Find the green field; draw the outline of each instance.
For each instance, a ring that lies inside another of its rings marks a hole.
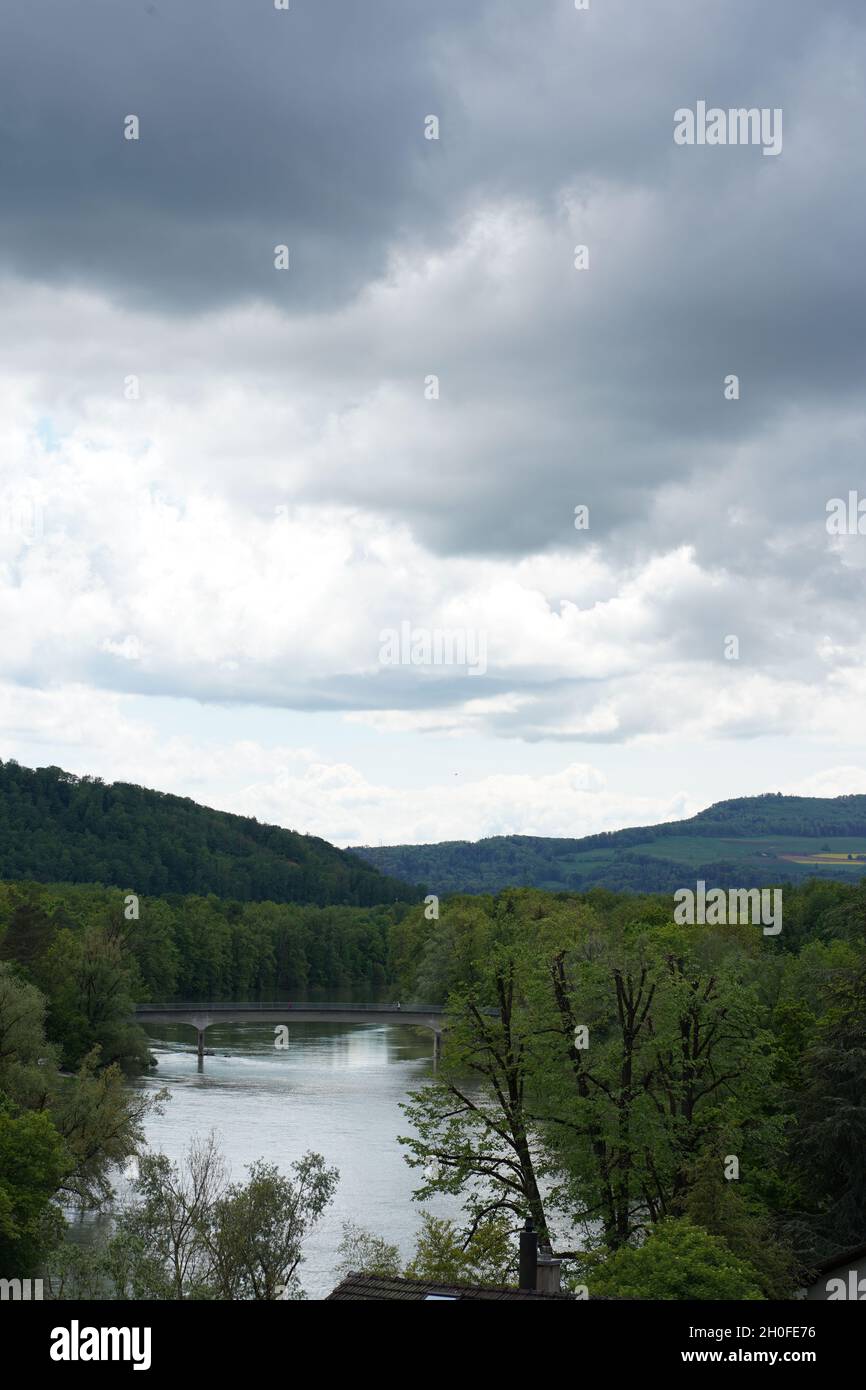
[[[866,855],[866,840],[862,837],[802,837],[778,835],[748,838],[692,836],[671,836],[641,844],[640,853],[688,864],[698,864],[715,861],[753,862],[757,860],[779,860],[782,855],[814,855],[828,852],[845,856],[849,853]],[[844,858],[835,861],[834,867],[858,868],[858,861]],[[591,856],[578,856],[581,863],[588,862]],[[866,865],[860,862],[861,871],[866,872]]]
[[[772,794],[717,803],[687,820],[573,838],[518,835],[492,837],[481,841],[365,848],[356,851],[384,872],[446,892],[487,892],[510,886],[530,886],[573,891],[594,887],[641,892],[671,892],[691,878],[703,878],[721,887],[801,882],[810,877],[855,882],[866,876],[866,795],[853,795],[827,799]]]

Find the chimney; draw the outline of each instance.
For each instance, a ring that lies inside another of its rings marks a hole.
[[[537,1292],[543,1294],[555,1294],[561,1292],[561,1260],[554,1257],[549,1246],[543,1246],[537,1255]]]
[[[536,1292],[537,1288],[538,1267],[538,1239],[531,1219],[527,1217],[524,1228],[519,1237],[519,1286],[520,1290]]]

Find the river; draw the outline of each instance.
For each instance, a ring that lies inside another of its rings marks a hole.
[[[258,1157],[274,1162],[284,1171],[308,1149],[322,1153],[328,1165],[339,1168],[340,1180],[335,1199],[305,1243],[300,1283],[310,1298],[323,1298],[338,1281],[336,1269],[343,1222],[351,1220],[398,1246],[403,1256],[411,1255],[423,1208],[410,1197],[422,1174],[406,1164],[397,1136],[411,1131],[399,1102],[432,1075],[432,1037],[415,1029],[391,1026],[291,1023],[288,1049],[275,1049],[273,1026],[252,1024],[216,1025],[208,1029],[203,1073],[198,1072],[192,1029],[174,1025],[148,1027],[158,1065],[154,1074],[134,1083],[152,1091],[165,1087],[171,1095],[162,1115],[151,1115],[146,1124],[147,1145],[179,1161],[193,1136],[216,1130],[234,1179],[244,1179],[246,1165]],[[459,1203],[451,1197],[438,1197],[426,1207],[437,1216],[459,1216]]]

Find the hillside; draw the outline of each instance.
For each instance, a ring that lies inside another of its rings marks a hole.
[[[769,794],[720,802],[689,819],[571,839],[516,835],[424,845],[355,848],[355,852],[384,872],[426,884],[437,893],[495,891],[508,886],[529,886],[555,890],[585,890],[592,887],[649,892],[671,892],[700,878],[721,887],[758,886],[823,876],[853,882],[866,872],[866,795],[853,795],[827,799]]]
[[[55,767],[30,770],[12,761],[0,764],[0,879],[45,882],[94,883],[126,887],[142,894],[215,894],[226,899],[365,906],[418,898],[416,889],[383,875],[353,854],[343,851],[320,839],[201,806],[192,800],[123,783],[106,784],[97,778],[80,778]]]

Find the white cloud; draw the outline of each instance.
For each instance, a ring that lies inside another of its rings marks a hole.
[[[108,44],[115,79],[151,30],[110,29],[89,45],[79,23],[54,38],[80,56],[78,85],[47,90],[58,179],[45,181],[45,196],[67,197],[69,169],[91,190],[69,235],[45,255],[52,222],[20,184],[8,265],[44,278],[0,283],[0,676],[13,746],[68,748],[76,768],[256,805],[334,839],[476,836],[495,828],[590,827],[666,814],[681,793],[663,758],[684,741],[813,740],[833,749],[828,787],[856,775],[866,660],[861,586],[866,537],[828,538],[825,501],[860,484],[865,439],[860,259],[863,85],[856,72],[862,29],[800,2],[783,44],[774,13],[757,22],[743,2],[710,23],[676,0],[630,15],[617,0],[590,16],[556,8],[433,6],[419,46],[399,5],[369,61],[288,83],[256,27],[223,20],[262,82],[238,108],[218,61],[200,68],[227,149],[165,161],[167,132],[186,149],[189,86],[167,81],[149,166],[139,166],[151,218],[88,150],[111,94],[84,76]],[[410,792],[325,751],[248,741],[246,719],[261,711],[334,712],[358,735],[416,756],[426,739],[594,751],[618,744],[659,750],[658,798],[621,799],[564,771],[478,776],[443,793],[419,771]],[[749,160],[752,151],[674,151],[670,121],[687,68],[723,89],[772,79],[786,108],[784,158]],[[484,633],[486,674],[379,664],[380,632],[401,625]],[[235,711],[239,737],[208,748],[183,735],[166,740],[128,712],[127,695],[182,698]],[[282,296],[256,258],[282,164],[298,189],[292,275]],[[434,152],[398,133],[421,76],[443,100],[443,143]],[[309,159],[260,120],[260,109],[309,122]],[[310,55],[335,51],[327,6],[309,20]],[[88,119],[67,144],[63,115],[71,92]],[[742,376],[742,400],[726,405],[721,380],[732,369]],[[591,246],[591,270],[574,270],[574,244]],[[590,507],[590,530],[574,530],[575,505]],[[138,251],[127,246],[128,217],[140,216]],[[360,52],[373,33],[351,16]],[[439,376],[440,399],[424,399],[428,375]],[[728,636],[739,639],[739,661],[723,659]],[[326,81],[334,122],[319,120]],[[371,124],[353,120],[360,97]]]
[[[815,797],[832,797],[857,794],[861,795],[866,794],[866,767],[854,765],[843,765],[830,767],[804,778],[786,784],[783,789],[786,794]]]
[[[316,749],[263,744],[251,738],[207,744],[187,735],[164,738],[155,727],[128,713],[124,698],[79,687],[37,692],[0,684],[0,724],[5,732],[0,757],[43,747],[51,754],[33,759],[41,764],[58,755],[67,771],[134,783],[193,797],[206,804],[321,836],[341,844],[416,842],[510,833],[578,835],[691,814],[698,807],[686,796],[629,796],[608,792],[604,776],[592,763],[568,763],[552,775],[494,774],[462,780],[456,777],[401,787],[370,779],[346,763],[326,761]]]

